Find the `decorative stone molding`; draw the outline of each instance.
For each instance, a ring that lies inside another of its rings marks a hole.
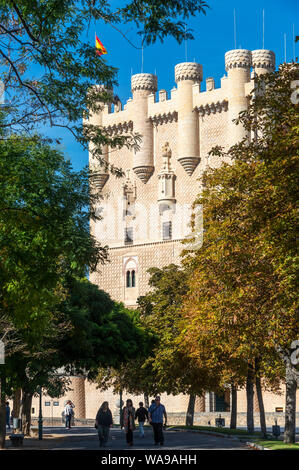
[[[190,176],[192,175],[195,169],[199,163],[200,162],[200,158],[198,157],[181,157],[183,158],[178,158],[178,160],[183,167],[187,174]]]
[[[101,192],[106,183],[109,178],[109,174],[101,173],[96,173],[92,175],[92,182],[98,190],[99,191]]]
[[[126,133],[133,130],[133,123],[132,121],[128,121],[126,122],[120,123],[104,127],[104,129],[107,133],[109,136],[113,135]]]
[[[174,122],[176,122],[178,118],[178,114],[177,111],[172,111],[174,112],[162,113],[164,114],[159,114],[152,116],[149,118],[152,123],[156,126],[160,124],[162,125],[163,124]]]
[[[153,74],[147,73],[142,73],[138,74],[132,75],[131,80],[131,88],[133,93],[136,90],[147,90],[153,93],[157,91],[157,76]]]
[[[175,66],[175,79],[176,83],[183,80],[192,80],[196,82],[198,82],[202,81],[203,74],[202,69],[202,65],[199,64],[194,62],[182,62],[184,63],[180,63]]]
[[[176,177],[171,167],[171,161],[170,163],[172,153],[168,142],[165,142],[162,148],[162,158],[163,160],[162,167],[158,175],[158,191],[159,213],[164,212],[161,210],[162,206],[167,206],[175,204],[175,181]]]
[[[145,185],[147,182],[153,173],[154,171],[154,167],[152,166],[141,166],[137,167],[134,167],[133,170],[135,173]]]
[[[246,68],[251,67],[252,61],[252,56],[251,51],[244,49],[235,49],[225,53],[225,67],[226,71],[233,68]]]
[[[252,66],[255,68],[267,68],[273,70],[275,69],[275,56],[274,52],[270,50],[261,49],[252,51]]]
[[[222,101],[218,101],[215,103],[208,104],[195,107],[195,110],[198,111],[199,115],[203,117],[205,114],[210,115],[211,113],[214,114],[218,112],[227,111],[228,109],[228,103],[227,99]]]
[[[130,169],[129,169],[125,172],[127,173],[125,182],[123,185],[123,198],[124,196],[123,203],[124,201],[123,208],[123,213],[124,217],[129,216],[133,216],[134,218],[135,212],[136,190],[136,183],[132,181],[131,177],[130,176]]]

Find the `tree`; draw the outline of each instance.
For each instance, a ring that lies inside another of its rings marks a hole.
[[[147,295],[138,298],[138,309],[140,313],[140,320],[143,327],[152,334],[152,348],[147,356],[132,360],[121,368],[101,370],[97,378],[100,388],[106,388],[112,385],[116,393],[125,388],[131,393],[153,395],[164,392],[174,394],[184,393],[190,395],[188,410],[186,416],[187,424],[192,424],[194,412],[195,395],[199,395],[215,386],[217,374],[215,365],[212,373],[205,368],[194,367],[192,360],[181,352],[176,342],[180,330],[179,325],[181,318],[181,308],[182,300],[187,291],[186,272],[178,266],[172,264],[163,268],[153,268],[149,269],[150,276],[149,285],[152,289]]]
[[[7,316],[0,314],[0,339],[1,343],[4,347],[4,358],[1,357],[0,368],[0,448],[4,448],[5,444],[6,424],[5,406],[6,398],[6,372],[3,366],[2,362],[7,361],[9,357],[13,354],[17,352],[25,349],[26,345],[22,343],[18,337],[16,329],[13,324],[11,320]]]
[[[93,142],[92,150],[102,163],[101,146],[108,143],[113,147],[136,142],[132,137],[124,136],[112,138],[102,129],[88,124],[81,124],[82,117],[87,118],[90,112],[95,112],[102,108],[104,104],[118,100],[109,91],[116,82],[117,68],[107,64],[105,59],[96,55],[94,45],[84,41],[92,21],[99,21],[110,25],[119,32],[123,40],[128,40],[121,30],[121,24],[133,24],[143,44],[148,45],[172,35],[177,41],[193,38],[191,30],[185,30],[185,20],[199,13],[205,13],[207,6],[203,0],[172,0],[165,2],[155,0],[122,2],[120,7],[104,0],[85,0],[81,2],[64,0],[59,1],[53,0],[38,2],[31,0],[0,0],[0,35],[1,39],[0,58],[3,73],[2,77],[8,100],[8,119],[1,123],[2,128],[6,128],[14,132],[35,132],[38,126],[46,124],[51,126],[67,128],[79,142],[85,145],[89,142]],[[103,84],[104,88],[94,88],[94,84]],[[137,46],[131,42],[132,47],[142,48]]]
[[[51,322],[54,308],[58,299],[62,300],[65,295],[63,284],[67,275],[84,275],[88,268],[93,270],[107,258],[106,250],[89,234],[89,219],[94,216],[94,207],[98,196],[89,194],[89,178],[88,171],[74,172],[61,153],[42,142],[37,136],[30,138],[12,136],[8,139],[0,140],[0,263],[0,310],[1,316],[9,319],[16,330],[23,330],[22,337],[25,345],[39,344],[40,338]],[[5,388],[5,365],[1,366],[3,380],[1,385],[3,391]]]
[[[67,280],[67,295],[65,300],[57,305],[51,326],[44,333],[38,344],[32,343],[27,351],[14,354],[7,363],[7,369],[10,380],[10,389],[22,388],[21,414],[23,431],[26,435],[30,434],[32,397],[41,388],[51,396],[58,397],[64,394],[69,385],[68,374],[84,374],[89,380],[93,378],[99,366],[116,366],[144,351],[146,344],[146,335],[134,320],[136,314],[126,309],[120,304],[113,302],[108,294],[101,290],[86,279],[72,279]],[[22,330],[18,333],[22,337]]]
[[[224,357],[228,370],[232,370],[231,360],[247,362],[248,426],[253,429],[252,395],[254,376],[261,377],[273,384],[281,377],[283,359],[291,373],[285,375],[287,396],[285,442],[294,442],[294,399],[298,373],[289,360],[291,342],[298,337],[298,306],[296,292],[296,284],[298,280],[298,266],[296,248],[296,201],[298,197],[298,105],[291,101],[291,83],[296,77],[298,66],[286,64],[281,66],[277,72],[257,78],[248,111],[243,112],[237,121],[238,125],[243,125],[253,137],[250,142],[246,139],[225,152],[220,148],[213,149],[212,154],[231,158],[231,164],[223,164],[220,168],[208,170],[204,176],[204,188],[194,205],[203,205],[205,234],[203,247],[197,252],[185,252],[185,265],[191,270],[190,289],[184,310],[185,322],[182,339],[182,343],[202,365],[207,341],[211,348],[209,354]]]
[[[110,296],[86,279],[69,279],[68,288],[70,295],[63,304],[62,309],[66,320],[71,323],[71,328],[68,334],[61,338],[58,348],[64,366],[67,371],[82,371],[89,379],[93,380],[99,367],[116,367],[132,358],[145,353],[147,348],[147,334],[141,326],[136,311],[125,308],[123,304],[111,300]]]

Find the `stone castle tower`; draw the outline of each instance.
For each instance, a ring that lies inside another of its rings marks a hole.
[[[102,221],[91,223],[91,232],[103,243],[109,246],[109,255],[111,262],[101,267],[100,272],[91,274],[90,280],[109,293],[113,299],[124,302],[128,306],[135,306],[137,298],[148,291],[148,269],[180,262],[181,240],[188,235],[192,203],[200,191],[199,177],[208,165],[212,167],[221,163],[217,158],[207,156],[210,149],[218,144],[227,148],[246,137],[245,128],[232,122],[247,105],[248,96],[253,86],[252,75],[265,73],[274,69],[275,63],[274,53],[268,50],[254,50],[237,49],[225,53],[225,68],[228,74],[221,79],[221,88],[215,88],[214,78],[206,78],[206,91],[201,91],[202,77],[202,65],[186,61],[175,66],[175,81],[177,86],[172,89],[169,98],[166,90],[160,90],[156,100],[157,78],[154,74],[144,73],[133,75],[131,79],[132,96],[122,108],[119,102],[111,113],[111,107],[106,106],[100,114],[92,117],[90,122],[100,125],[111,135],[135,133],[143,137],[138,150],[123,148],[119,150],[104,148],[103,155],[109,163],[124,170],[126,175],[123,179],[109,175],[90,158],[90,167],[98,173],[95,181],[96,189],[104,196],[99,209],[103,217]]]
[[[227,148],[245,138],[249,138],[243,127],[232,122],[248,105],[248,96],[253,88],[253,77],[274,70],[276,57],[272,51],[236,49],[225,53],[225,67],[227,74],[221,80],[221,88],[215,88],[214,78],[206,78],[206,90],[202,92],[202,65],[190,62],[181,63],[175,66],[175,86],[168,97],[166,90],[160,90],[156,99],[158,87],[156,75],[144,73],[133,75],[131,79],[132,96],[123,107],[119,101],[112,112],[111,106],[105,106],[102,112],[91,117],[91,122],[104,128],[110,135],[139,134],[142,138],[139,148],[134,150],[124,147],[120,150],[103,147],[103,158],[111,164],[124,170],[125,175],[122,179],[109,174],[90,157],[90,166],[96,173],[93,188],[103,196],[98,208],[103,220],[91,224],[91,231],[103,245],[108,245],[110,261],[90,276],[90,280],[109,293],[113,299],[124,302],[128,306],[135,307],[138,296],[145,294],[149,291],[147,270],[151,267],[162,267],[172,263],[180,264],[181,241],[188,235],[192,203],[200,191],[200,176],[207,166],[214,167],[221,164],[218,157],[209,157],[208,152],[217,145]],[[73,390],[57,402],[54,415],[60,416],[66,397],[75,403],[76,418],[94,418],[100,403],[107,399],[114,413],[119,413],[119,397],[110,391],[101,392],[82,377],[73,377],[72,382]],[[205,397],[197,397],[195,411],[200,413],[199,424],[204,424],[226,409],[223,402],[213,392],[208,392]],[[162,400],[166,404],[170,423],[184,423],[188,397],[182,395],[175,397],[163,395]],[[264,402],[268,425],[273,424],[274,416],[282,425],[285,396],[264,392]],[[238,393],[238,425],[245,425],[246,393],[241,389]],[[45,416],[50,416],[51,406],[44,408]],[[136,405],[142,397],[132,397]],[[229,390],[224,402],[230,403]],[[36,398],[33,402],[38,410]],[[259,407],[255,402],[255,413]]]

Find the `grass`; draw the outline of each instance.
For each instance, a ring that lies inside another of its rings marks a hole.
[[[209,426],[198,426],[200,425],[188,426],[179,425],[177,426],[166,427],[169,429],[173,428],[178,429],[187,429],[192,430],[207,431],[220,433],[229,435],[246,436],[253,436],[262,437],[262,433],[260,432],[255,432],[251,434],[249,434],[247,430],[241,429],[234,429],[217,427]]]
[[[269,440],[255,440],[253,441],[254,443],[272,450],[299,450],[299,443],[291,444],[285,443],[282,441],[281,441],[273,439]]]

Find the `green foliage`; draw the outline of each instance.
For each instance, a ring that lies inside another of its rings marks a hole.
[[[147,345],[147,337],[144,330],[140,326],[137,313],[126,308],[122,304],[112,301],[109,295],[85,279],[79,280],[71,279],[68,284],[69,297],[63,302],[62,309],[67,320],[71,323],[70,330],[61,340],[58,348],[60,356],[67,370],[82,370],[88,373],[89,378],[92,378],[99,367],[115,367],[145,352]]]
[[[208,369],[195,367],[187,355],[181,353],[176,342],[180,332],[181,312],[182,301],[187,292],[187,273],[176,265],[172,264],[161,269],[151,267],[149,284],[152,289],[148,294],[138,298],[138,306],[142,326],[153,335],[151,351],[146,356],[135,359],[120,368],[100,370],[97,380],[100,388],[104,389],[113,385],[115,392],[124,389],[131,393],[146,393],[150,395],[165,392],[174,394],[183,393],[193,393],[200,394],[204,391],[216,386],[215,373],[210,374]]]
[[[244,125],[254,138],[249,142],[245,140],[224,152],[221,148],[213,149],[211,153],[232,159],[230,164],[223,164],[220,168],[210,169],[204,174],[204,188],[194,205],[203,205],[204,225],[204,242],[202,248],[195,253],[186,250],[184,264],[191,273],[189,284],[190,288],[184,306],[184,322],[180,341],[184,349],[199,365],[218,362],[223,364],[224,379],[240,384],[246,373],[246,364],[258,357],[260,368],[257,372],[269,381],[269,385],[274,386],[284,374],[278,348],[287,348],[292,340],[298,337],[298,303],[296,291],[298,280],[298,256],[296,248],[296,202],[298,195],[298,105],[291,103],[291,83],[296,77],[298,67],[294,65],[282,65],[278,71],[256,80],[256,87],[253,93],[249,109],[240,116],[238,125]]]
[[[68,278],[65,284],[66,299],[56,305],[52,321],[44,330],[43,335],[38,342],[29,344],[25,348],[10,355],[6,362],[6,367],[8,378],[8,385],[7,390],[21,387],[28,392],[36,393],[41,386],[52,396],[61,396],[67,389],[69,381],[67,377],[70,374],[83,374],[92,380],[100,367],[119,366],[126,361],[145,352],[147,345],[147,335],[139,325],[137,313],[127,309],[121,304],[113,302],[109,295],[85,279]],[[19,329],[18,336],[22,345],[26,337],[23,331]]]
[[[29,336],[34,333],[40,336],[44,324],[51,315],[51,309],[64,294],[62,284],[66,275],[83,275],[88,268],[93,269],[106,259],[106,251],[89,233],[89,219],[93,214],[94,199],[90,201],[88,186],[88,175],[86,171],[74,172],[61,153],[40,141],[37,137],[31,138],[13,138],[0,141],[0,270],[0,313],[9,315],[17,326],[26,330]]]
[[[103,129],[85,122],[81,125],[82,117],[87,119],[90,112],[96,112],[106,104],[118,101],[111,92],[111,88],[116,83],[117,69],[107,63],[106,59],[95,54],[95,44],[85,41],[91,22],[96,20],[107,23],[121,33],[123,42],[127,37],[119,28],[119,24],[134,25],[146,44],[154,43],[158,39],[162,40],[167,36],[171,36],[180,42],[185,38],[192,38],[191,30],[185,31],[184,20],[201,12],[205,13],[207,6],[203,0],[172,0],[164,3],[159,0],[137,1],[126,1],[117,7],[111,2],[104,0],[83,0],[79,2],[75,0],[49,0],[37,2],[33,0],[25,0],[18,2],[11,0],[0,0],[0,61],[7,102],[7,118],[0,126],[15,132],[33,132],[42,124],[68,129],[80,143],[86,146],[89,142],[93,143],[92,150],[102,164],[101,151],[102,145],[109,143],[110,147],[138,145],[138,138],[127,136],[119,136],[112,138]],[[101,88],[93,88],[95,84],[105,85]]]

